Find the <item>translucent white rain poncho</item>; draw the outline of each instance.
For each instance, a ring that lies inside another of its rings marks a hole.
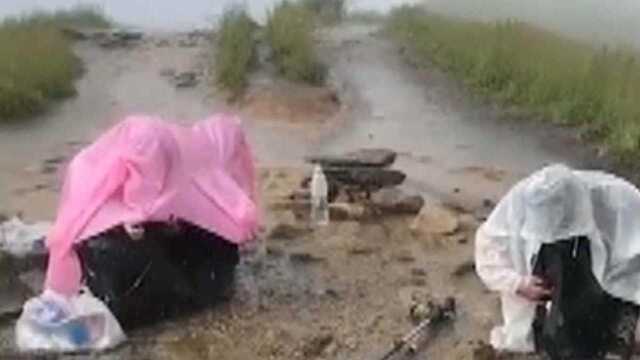
[[[591,171],[576,171],[561,165],[553,165],[545,168],[516,184],[497,206],[487,221],[479,228],[476,238],[476,270],[483,281],[490,289],[501,293],[502,309],[504,324],[491,332],[491,344],[498,349],[527,352],[534,350],[532,328],[536,304],[515,294],[517,289],[530,275],[534,266],[532,260],[543,244],[583,235],[590,239],[593,273],[605,291],[614,296],[640,304],[640,192],[631,184],[610,174]]]

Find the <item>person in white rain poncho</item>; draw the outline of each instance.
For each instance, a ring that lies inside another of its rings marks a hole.
[[[504,323],[492,330],[490,340],[493,347],[499,350],[526,352],[535,351],[532,326],[537,303],[548,299],[550,292],[541,279],[531,275],[533,268],[532,260],[543,244],[583,236],[588,237],[591,250],[593,274],[604,290],[614,297],[640,304],[640,192],[631,184],[615,176],[601,172],[573,170],[563,165],[552,165],[537,172],[516,184],[500,202],[476,234],[476,271],[488,288],[501,294],[502,315]]]

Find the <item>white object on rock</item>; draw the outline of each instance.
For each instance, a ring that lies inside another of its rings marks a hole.
[[[327,180],[321,166],[316,164],[311,183],[311,220],[314,225],[325,226],[329,224],[328,188]]]
[[[70,299],[47,290],[41,296],[31,299],[25,303],[22,314],[16,323],[16,344],[21,351],[73,352],[90,350],[99,351],[110,349],[115,347],[126,340],[126,336],[114,316],[104,304],[87,291]]]
[[[45,243],[45,238],[52,225],[50,222],[39,222],[32,224],[26,224],[16,217],[0,224],[0,250],[17,257],[23,257],[32,254],[42,254],[46,252]]]

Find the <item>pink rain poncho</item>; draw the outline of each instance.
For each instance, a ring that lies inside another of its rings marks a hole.
[[[80,263],[72,245],[121,224],[139,223],[146,221],[165,221],[175,218],[183,219],[213,232],[234,243],[241,244],[253,238],[258,227],[254,167],[252,154],[238,119],[228,115],[216,115],[189,128],[173,125],[155,118],[140,116],[128,117],[78,154],[71,162],[67,170],[56,221],[48,237],[49,261],[45,287],[58,293],[71,296],[78,292],[82,278]]]

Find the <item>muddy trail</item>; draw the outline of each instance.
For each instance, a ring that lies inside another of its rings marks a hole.
[[[77,51],[87,64],[86,74],[78,81],[79,95],[38,118],[19,126],[3,127],[0,136],[4,152],[0,155],[2,211],[23,213],[27,219],[53,219],[60,165],[78,149],[125,114],[145,112],[188,123],[225,108],[242,112],[260,167],[260,184],[266,216],[260,248],[243,259],[237,275],[236,293],[232,300],[204,313],[136,331],[125,345],[107,354],[70,356],[64,358],[139,359],[379,359],[397,338],[413,327],[408,314],[413,301],[454,296],[458,304],[458,316],[412,358],[419,359],[471,359],[499,317],[498,297],[486,291],[472,271],[473,234],[485,214],[514,181],[545,164],[558,161],[587,168],[594,153],[580,146],[570,131],[520,121],[491,105],[471,97],[461,86],[436,69],[418,70],[405,61],[398,47],[383,37],[375,25],[347,25],[322,31],[319,35],[321,53],[331,69],[332,87],[340,97],[339,104],[325,112],[326,93],[308,90],[314,106],[292,106],[286,94],[297,85],[279,83],[263,74],[256,75],[247,101],[232,107],[225,105],[223,96],[210,89],[206,68],[212,51],[205,39],[182,47],[179,34],[152,38],[132,48],[105,50],[90,44],[79,44]],[[405,188],[421,193],[431,205],[446,209],[444,222],[453,223],[451,230],[437,236],[425,236],[410,230],[414,216],[381,216],[334,222],[327,228],[313,229],[286,204],[288,196],[310,171],[302,160],[305,155],[348,151],[364,147],[385,147],[400,153],[395,167],[408,173]],[[200,82],[191,88],[176,88],[166,74],[193,70]],[[1,322],[0,354],[16,355],[12,342],[12,321]],[[316,109],[313,121],[306,121],[308,109]]]

